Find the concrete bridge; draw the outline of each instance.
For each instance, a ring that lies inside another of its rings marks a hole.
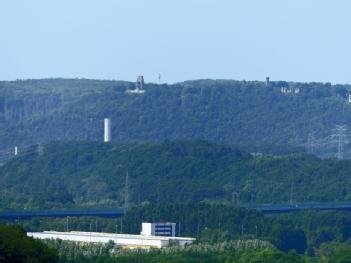
[[[245,208],[258,210],[262,212],[263,213],[283,213],[296,211],[303,210],[340,210],[351,211],[351,202],[349,203],[339,203],[328,202],[324,203],[317,203],[283,204],[257,204],[247,205],[241,206]]]
[[[124,214],[124,210],[121,208],[107,208],[105,209],[78,209],[56,210],[51,210],[7,211],[0,211],[0,219],[8,219],[12,220],[21,219],[30,219],[36,217],[55,217],[59,218],[70,217],[98,217],[111,218],[122,217]],[[283,213],[304,210],[338,210],[351,211],[351,203],[303,203],[301,204],[260,204],[244,205],[239,207],[244,208],[258,210],[265,214],[278,213]]]
[[[56,210],[34,210],[24,211],[0,211],[0,218],[5,219],[13,219],[11,220],[20,219],[30,219],[36,217],[54,217],[58,218],[71,217],[81,217],[86,216],[110,218],[122,217],[124,214],[124,210],[120,208],[111,208],[107,209],[78,209]]]

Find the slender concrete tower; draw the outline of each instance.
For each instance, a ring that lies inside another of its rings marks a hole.
[[[111,141],[111,120],[109,118],[105,118],[104,121],[104,142],[107,143]]]

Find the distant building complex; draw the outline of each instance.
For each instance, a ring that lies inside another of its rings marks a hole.
[[[296,87],[281,87],[281,93],[286,94],[299,94],[300,92],[300,88]]]
[[[115,245],[128,247],[129,248],[148,248],[150,247],[161,248],[176,244],[182,246],[193,243],[196,239],[188,237],[175,237],[175,231],[176,223],[142,223],[142,228],[141,235],[120,234],[89,232],[80,232],[76,231],[66,232],[46,231],[42,232],[28,232],[27,236],[39,239],[58,239],[77,242],[96,243],[106,243],[113,241]]]

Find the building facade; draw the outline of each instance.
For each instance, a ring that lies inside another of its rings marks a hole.
[[[176,235],[176,223],[173,223],[168,222],[164,223],[142,223],[142,228],[141,235],[152,236],[166,236],[175,237]]]

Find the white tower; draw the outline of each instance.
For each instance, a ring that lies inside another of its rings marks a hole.
[[[15,146],[15,152],[14,153],[16,157],[18,154],[18,148],[19,147]]]
[[[111,120],[109,118],[105,118],[104,121],[104,142],[106,143],[111,141]]]
[[[142,76],[137,76],[136,89],[137,90],[143,90],[144,82],[144,77]]]

